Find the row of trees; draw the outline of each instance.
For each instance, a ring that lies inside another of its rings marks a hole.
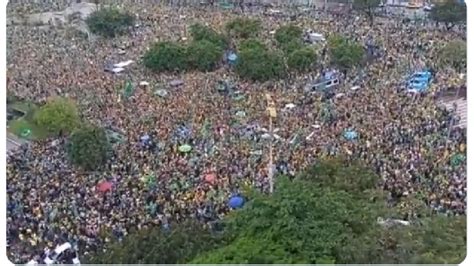
[[[199,24],[195,24],[190,27],[190,31],[193,41],[188,45],[172,42],[161,42],[154,45],[145,55],[143,61],[145,66],[154,71],[182,71],[194,69],[201,71],[211,71],[218,67],[223,57],[224,51],[228,49],[231,45],[236,47],[238,51],[238,58],[235,72],[242,78],[257,81],[264,81],[282,78],[289,72],[303,72],[311,70],[317,62],[317,54],[313,47],[305,45],[303,41],[303,30],[298,26],[291,24],[280,27],[275,34],[277,50],[271,49],[257,39],[261,28],[261,21],[252,19],[236,18],[225,25],[226,34],[220,34],[210,27]],[[360,63],[363,55],[358,51],[363,51],[362,47],[346,40],[347,47],[341,45],[332,47],[331,54],[334,58],[333,63],[342,68],[349,68]],[[237,43],[233,44],[232,37]]]
[[[467,9],[465,4],[460,2],[457,0],[447,0],[435,5],[430,12],[429,18],[439,23],[444,23],[448,29],[452,28],[455,24],[464,23],[466,22]],[[373,25],[374,17],[378,9],[384,8],[380,6],[381,2],[380,0],[354,0],[353,7],[366,15]]]
[[[116,8],[103,8],[91,14],[87,19],[86,22],[92,33],[108,37],[114,37],[126,33],[128,28],[134,25],[135,17],[129,13],[122,11]],[[430,18],[437,22],[444,23],[449,28],[456,24],[466,22],[466,18],[467,12],[466,5],[456,0],[448,0],[434,6],[430,13]],[[241,38],[246,38],[255,37],[261,28],[261,24],[258,20],[238,18],[230,22],[226,25],[226,29],[230,36]],[[354,8],[366,14],[371,22],[373,23],[375,13],[381,2],[378,0],[355,0],[353,4]]]
[[[173,224],[169,230],[154,228],[129,234],[122,242],[114,242],[108,246],[106,252],[93,254],[87,259],[89,263],[126,264],[130,263],[171,264],[177,263],[208,264],[226,263],[233,264],[299,263],[303,264],[318,263],[359,263],[368,264],[429,263],[460,263],[466,255],[466,217],[420,216],[412,219],[409,226],[391,224],[382,225],[377,222],[379,217],[403,217],[402,213],[386,207],[384,194],[375,188],[379,177],[364,167],[339,160],[332,160],[319,163],[293,180],[281,176],[276,183],[276,191],[270,196],[247,188],[247,205],[242,209],[231,213],[212,230],[205,229],[202,225],[191,221],[181,224]]]
[[[49,131],[52,136],[68,136],[69,138],[67,149],[71,162],[78,166],[88,170],[93,170],[100,166],[106,162],[110,146],[107,137],[105,130],[99,127],[87,124],[81,121],[77,108],[74,102],[65,98],[55,98],[43,105],[34,115],[34,122]]]
[[[195,69],[201,71],[210,71],[215,69],[219,64],[223,57],[224,51],[228,43],[225,37],[215,31],[211,28],[200,24],[193,24],[190,28],[191,35],[193,40],[188,46],[177,42],[161,42],[157,43],[144,55],[143,62],[145,66],[154,71],[181,71]]]
[[[196,69],[202,71],[210,71],[216,68],[223,57],[223,51],[228,48],[231,42],[230,36],[239,40],[238,49],[238,59],[236,69],[237,74],[243,78],[254,80],[264,81],[283,77],[287,71],[286,61],[290,70],[306,71],[316,62],[316,54],[312,49],[303,46],[301,28],[296,28],[299,32],[295,34],[286,32],[286,26],[278,30],[279,37],[285,34],[293,34],[291,43],[298,44],[290,52],[289,47],[285,49],[286,53],[276,50],[272,51],[262,43],[255,38],[259,34],[260,26],[260,21],[256,20],[238,18],[226,24],[227,35],[223,35],[208,27],[198,24],[191,26],[190,30],[193,40],[188,46],[176,43],[166,42],[157,43],[154,47],[147,52],[144,57],[144,64],[149,68],[156,71],[181,71],[191,69]]]
[[[292,72],[305,72],[311,70],[318,62],[319,58],[313,47],[306,45],[303,41],[303,29],[290,23],[281,27],[275,32],[276,50],[260,44],[249,48],[247,41],[255,44],[262,28],[260,20],[245,18],[238,18],[228,22],[225,27],[226,33],[222,34],[207,26],[195,24],[190,27],[190,31],[193,41],[188,44],[176,42],[160,42],[155,44],[145,54],[143,58],[144,65],[154,71],[184,71],[188,70],[209,71],[215,70],[220,64],[224,57],[224,52],[231,46],[238,48],[238,58],[236,72],[241,78],[257,81],[266,81],[272,79],[279,79]],[[346,38],[336,35],[328,38],[327,50],[333,65],[341,69],[347,69],[359,66],[363,61],[365,53],[362,45]],[[92,31],[107,36],[112,37],[123,32],[133,24],[133,17],[126,13],[122,13],[116,9],[100,9],[89,17],[87,21]],[[431,14],[441,21],[445,16],[462,13],[463,5],[448,2],[434,9]],[[458,60],[460,54],[455,55],[455,60],[449,56],[456,51],[444,49],[440,55],[441,61],[450,65],[465,65],[465,58]],[[358,0],[354,4],[357,9],[364,10],[370,17],[380,1],[364,0]],[[445,21],[454,19],[444,18]],[[442,13],[446,15],[437,14]]]

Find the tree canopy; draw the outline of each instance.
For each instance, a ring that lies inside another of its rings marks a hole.
[[[265,45],[258,40],[253,38],[249,39],[246,39],[240,42],[238,47],[240,51],[242,51],[250,49],[256,49],[265,50],[267,49]]]
[[[106,162],[110,147],[105,130],[104,129],[92,126],[85,126],[74,131],[70,137],[68,147],[68,153],[71,160],[74,164],[87,170],[94,170]]]
[[[336,263],[333,251],[349,237],[354,237],[376,225],[376,213],[365,213],[360,210],[372,210],[371,202],[366,203],[356,200],[347,192],[326,187],[316,187],[313,182],[299,179],[292,181],[282,176],[276,184],[275,192],[270,196],[259,194],[251,196],[251,200],[244,209],[231,214],[226,222],[227,233],[232,235],[233,239],[228,245],[198,257],[192,263],[253,263],[253,261],[263,261],[269,263]]]
[[[177,43],[169,42],[160,42],[153,45],[145,54],[143,58],[143,64],[148,68],[155,71],[181,71],[187,69],[187,62],[186,47],[183,46]]]
[[[296,40],[300,40],[303,36],[303,31],[299,26],[292,24],[288,24],[280,27],[276,30],[275,34],[275,38],[280,46],[282,46],[288,43]]]
[[[229,21],[226,25],[226,31],[232,36],[234,36],[240,38],[248,38],[257,36],[261,29],[261,21],[256,19],[240,18],[236,18],[236,19]]]
[[[332,159],[319,162],[292,179],[284,176],[278,177],[275,184],[275,191],[271,194],[265,194],[249,188],[244,192],[247,202],[242,209],[232,211],[220,222],[222,231],[204,231],[199,227],[176,227],[169,232],[156,229],[133,233],[126,237],[120,245],[113,245],[104,257],[90,261],[97,263],[167,263],[216,264],[220,263],[243,264],[286,263],[316,264],[371,263],[459,263],[464,259],[466,252],[466,230],[465,217],[428,216],[417,219],[410,220],[410,225],[381,225],[378,218],[399,218],[386,204],[384,194],[376,187],[379,177],[366,167],[356,162],[340,159]]]
[[[205,40],[201,40],[192,42],[187,48],[187,53],[188,67],[194,69],[201,71],[209,71],[214,70],[222,59],[223,53],[223,49],[219,46],[209,41]]]
[[[197,23],[190,26],[190,32],[192,37],[194,41],[198,41],[205,40],[215,44],[219,46],[223,49],[225,49],[226,48],[228,44],[228,40],[221,34],[217,32],[213,29],[207,26]]]
[[[78,111],[74,102],[68,99],[64,98],[55,98],[44,105],[35,113],[33,118],[35,123],[42,127],[46,129],[53,134],[67,133],[72,131],[79,126],[80,122]]]
[[[331,62],[335,65],[341,68],[346,69],[356,66],[361,64],[365,53],[364,49],[362,45],[351,40],[345,38],[341,36],[331,36],[328,41],[328,45]]]
[[[466,69],[467,65],[467,45],[465,41],[460,40],[456,40],[446,44],[442,47],[438,53],[439,58],[439,62],[441,66],[446,66],[451,67],[461,72]]]
[[[297,50],[293,52],[288,55],[287,64],[289,69],[291,70],[295,70],[301,72],[307,71],[311,69],[311,68],[316,62],[316,53],[313,49],[309,47],[305,47]]]
[[[421,219],[418,223],[405,227],[401,226],[388,228],[382,228],[368,231],[366,235],[355,239],[350,239],[346,245],[340,247],[337,252],[337,263],[346,264],[357,262],[363,264],[457,264],[464,260],[466,253],[466,218],[462,216],[458,217],[449,217],[437,216]]]
[[[92,33],[100,35],[111,38],[122,34],[126,32],[128,28],[134,24],[134,18],[131,14],[122,11],[116,8],[102,8],[92,13],[92,14],[87,17],[86,22],[89,28]]]
[[[448,0],[436,5],[435,5],[433,9],[431,10],[430,17],[437,22],[444,23],[448,26],[450,23],[453,24],[465,22],[467,18],[467,10],[466,5],[455,0]]]
[[[283,77],[286,73],[285,64],[283,56],[276,52],[270,51],[262,44],[254,42],[249,49],[250,43],[242,50],[240,50],[240,56],[236,66],[236,73],[242,78],[257,81],[266,81]]]
[[[130,237],[125,237],[122,242],[115,238],[113,242],[106,247],[107,251],[93,254],[86,259],[87,263],[94,264],[183,264],[188,262],[197,255],[203,252],[217,248],[223,240],[219,235],[214,234],[200,223],[189,221],[179,224],[171,225],[171,230],[164,230],[161,226],[156,226],[132,233]]]

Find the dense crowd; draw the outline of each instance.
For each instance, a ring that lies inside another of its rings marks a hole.
[[[128,66],[124,74],[116,75],[103,71],[106,65],[128,60],[138,61],[152,42],[162,40],[182,41],[192,23],[201,21],[221,31],[226,22],[241,14],[221,10],[171,9],[165,7],[125,4],[127,9],[137,14],[138,24],[130,34],[110,40],[97,38],[92,40],[66,33],[67,28],[41,27],[14,25],[8,27],[8,92],[19,98],[41,103],[54,96],[66,96],[75,100],[85,120],[114,130],[124,135],[124,141],[115,145],[113,155],[103,170],[86,173],[70,165],[64,150],[65,139],[52,139],[28,144],[9,154],[7,165],[8,214],[7,219],[8,253],[13,262],[24,263],[47,247],[66,242],[77,243],[81,255],[102,248],[105,242],[121,238],[134,230],[157,225],[161,226],[190,216],[208,222],[221,218],[228,211],[227,200],[245,185],[252,185],[264,190],[268,190],[267,172],[269,141],[263,134],[269,127],[265,94],[272,93],[279,114],[273,122],[275,136],[273,152],[278,172],[294,174],[326,157],[341,155],[363,160],[374,168],[383,178],[382,185],[397,204],[403,204],[405,198],[417,198],[441,213],[452,215],[464,214],[466,207],[466,163],[451,164],[452,156],[464,153],[466,142],[465,129],[448,129],[453,114],[437,106],[436,92],[465,84],[455,70],[437,68],[435,48],[450,40],[466,37],[463,31],[448,31],[426,22],[421,25],[389,19],[377,19],[373,27],[362,17],[352,14],[343,19],[323,13],[298,17],[294,22],[306,29],[312,29],[326,36],[337,32],[364,43],[369,39],[376,42],[381,51],[380,58],[376,58],[362,70],[347,72],[335,92],[344,95],[325,100],[304,93],[303,87],[319,70],[307,75],[296,75],[289,79],[261,84],[239,80],[227,65],[211,73],[154,74],[137,63]],[[436,68],[436,77],[427,95],[415,96],[404,91],[401,84],[407,74],[426,67]],[[262,18],[263,30],[261,39],[272,44],[271,32],[291,19],[284,16],[263,16],[261,11],[243,14]],[[218,81],[231,80],[244,98],[239,100],[217,90]],[[130,79],[136,88],[131,98],[125,98],[119,89]],[[112,191],[104,193],[98,192],[97,185],[102,179],[113,183]],[[349,128],[358,132],[358,138],[352,141],[345,139],[342,134]],[[192,146],[190,153],[182,153],[177,150],[182,143]],[[157,88],[169,89],[166,98],[153,94]],[[168,88],[168,82],[178,79],[184,81],[182,86]],[[322,120],[323,108],[332,110],[330,118]],[[321,55],[321,64],[327,64],[327,58]],[[141,81],[149,82],[149,86],[138,86]],[[360,86],[360,90],[350,90],[355,85]],[[284,108],[291,103],[295,108]]]

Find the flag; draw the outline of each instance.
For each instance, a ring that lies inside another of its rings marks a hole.
[[[206,137],[208,136],[209,130],[211,126],[211,124],[207,118],[206,118],[200,132],[201,136]]]
[[[124,89],[124,95],[127,99],[128,98],[133,95],[134,90],[133,86],[131,82],[132,81],[127,81],[127,82]]]

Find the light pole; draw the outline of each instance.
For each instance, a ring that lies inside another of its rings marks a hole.
[[[266,94],[267,106],[267,111],[269,115],[269,123],[270,141],[269,154],[268,175],[270,186],[270,193],[273,193],[274,189],[273,165],[273,137],[274,139],[273,132],[273,118],[276,118],[277,116],[275,105],[271,95],[270,94]]]
[[[451,132],[454,122],[453,116],[451,116],[447,134],[447,141],[445,142],[448,142],[450,138]],[[460,86],[458,86],[456,93],[455,100],[457,100],[459,96],[460,88]],[[454,106],[453,112],[454,114],[452,115],[456,115],[457,108],[458,107],[453,104]]]

